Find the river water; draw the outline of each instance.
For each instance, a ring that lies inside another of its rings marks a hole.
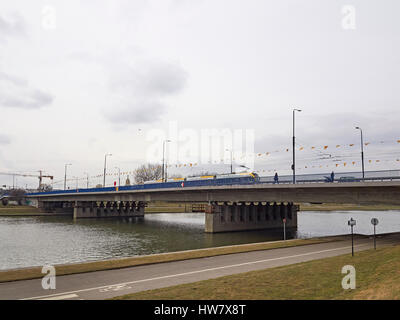
[[[87,219],[74,221],[68,217],[0,217],[0,270],[15,268],[99,260],[149,254],[228,245],[250,243],[282,239],[282,231],[267,231],[237,232],[217,234],[204,234],[204,214],[182,213],[174,214],[148,214],[145,218],[113,219]],[[363,234],[373,234],[373,228],[370,222],[372,217],[377,217],[380,222],[377,228],[377,233],[395,232],[400,231],[400,211],[370,212],[371,211],[333,212],[309,212],[303,211],[298,213],[298,230],[288,234],[288,238],[307,238],[321,236],[345,234],[349,233],[347,222],[351,217],[358,222],[353,232]]]

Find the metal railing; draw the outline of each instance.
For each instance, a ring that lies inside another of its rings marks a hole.
[[[383,181],[396,181],[400,180],[400,176],[382,176],[361,178],[355,177],[345,177],[343,176],[333,181],[328,181],[329,177],[325,177],[324,179],[300,179],[296,180],[296,184],[316,183],[341,183],[339,184],[348,183],[360,182]],[[105,188],[81,189],[59,190],[48,192],[44,192],[28,194],[28,196],[43,195],[71,194],[82,193],[109,192],[117,191],[116,187],[107,187]],[[260,181],[251,183],[247,182],[239,183],[205,183],[204,180],[201,184],[193,185],[189,185],[186,187],[222,186],[261,184],[266,184],[270,185],[274,184],[293,184],[293,181],[288,179],[279,179],[278,183],[274,181],[264,180],[261,177]],[[155,189],[175,188],[180,189],[184,188],[179,184],[174,182],[172,183],[162,183],[155,185],[139,185],[119,187],[118,190],[121,191]],[[348,179],[341,179],[346,178]]]
[[[358,182],[379,181],[393,181],[400,180],[400,177],[369,177],[367,178],[357,178],[346,180],[337,179],[332,182],[327,180],[328,179],[298,179],[296,180],[296,184],[312,183],[341,183]],[[260,181],[259,184],[293,184],[293,180],[279,180],[279,182],[277,183],[273,181]]]

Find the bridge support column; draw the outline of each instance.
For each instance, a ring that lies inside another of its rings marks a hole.
[[[271,206],[269,202],[255,202],[243,203],[212,203],[206,207],[205,222],[205,232],[210,233],[214,233],[234,231],[244,231],[266,229],[277,229],[283,227],[283,219],[286,218],[286,228],[297,228],[297,213],[300,208],[292,203],[275,203]]]
[[[125,217],[144,217],[144,210],[148,203],[142,202],[129,202],[115,201],[101,202],[86,201],[88,202],[74,201],[73,214],[74,219],[83,218],[102,218]]]
[[[69,214],[73,215],[73,207],[68,205],[68,202],[56,201],[38,201],[37,206],[40,212],[45,213],[50,213]]]

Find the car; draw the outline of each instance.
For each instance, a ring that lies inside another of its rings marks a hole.
[[[362,181],[358,178],[351,176],[343,176],[345,177],[340,177],[338,181],[341,182],[358,182]]]

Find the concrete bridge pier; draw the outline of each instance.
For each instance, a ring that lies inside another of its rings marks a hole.
[[[144,217],[144,213],[147,203],[140,201],[136,202],[128,201],[102,201],[98,202],[90,201],[74,201],[73,214],[74,219],[83,218],[100,218],[123,217]]]
[[[68,213],[73,214],[73,203],[71,202],[66,202],[58,201],[52,202],[42,201],[38,201],[37,206],[40,211],[44,213]]]
[[[230,203],[226,202],[222,203],[218,202],[214,202],[209,204],[206,208],[205,221],[205,232],[209,233],[213,233],[235,231],[242,231],[266,229],[277,229],[283,227],[283,219],[286,218],[286,228],[297,228],[297,213],[300,208],[292,203],[279,203],[281,204],[266,202],[236,202]]]

